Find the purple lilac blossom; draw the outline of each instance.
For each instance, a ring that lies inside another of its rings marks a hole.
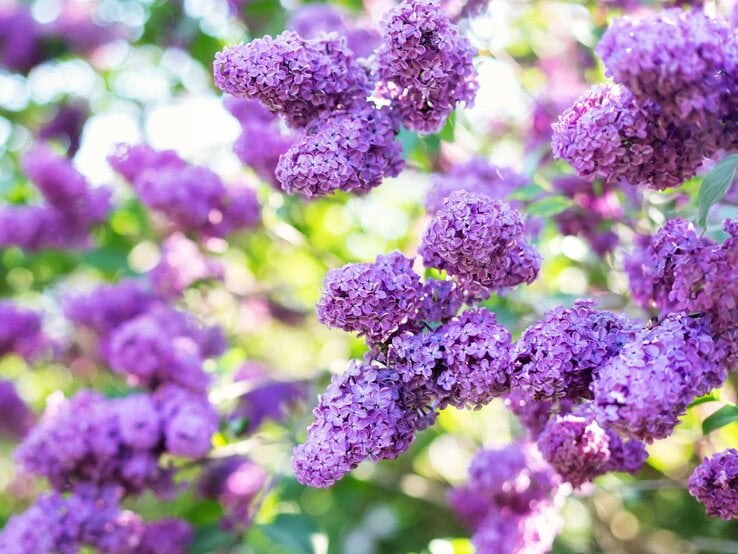
[[[472,536],[472,543],[477,554],[546,554],[550,552],[555,538],[563,528],[563,519],[555,506],[545,505],[524,514],[517,514],[505,508],[493,508]]]
[[[141,201],[151,209],[164,215],[177,230],[191,231],[207,236],[222,237],[234,231],[256,226],[259,221],[259,206],[254,191],[247,187],[225,185],[217,174],[205,167],[189,165],[173,151],[158,152],[145,145],[119,145],[114,153],[109,156],[109,163],[114,169],[130,182]]]
[[[441,130],[447,118],[460,102],[468,106],[473,105],[477,88],[476,71],[473,65],[474,49],[466,38],[461,35],[436,0],[405,0],[386,14],[381,26],[382,42],[377,51],[380,94],[390,98],[404,126],[413,131],[423,133],[432,133]]]
[[[591,399],[590,385],[597,377],[602,366],[620,351],[624,344],[633,337],[639,325],[624,315],[596,310],[594,301],[577,301],[572,308],[557,307],[545,313],[542,319],[527,328],[515,344],[512,378],[512,384],[534,400],[555,401],[564,398],[574,402],[584,399]]]
[[[24,73],[43,60],[44,56],[41,42],[42,36],[42,29],[40,24],[35,21],[27,5],[15,2],[0,4],[0,65],[12,70]]]
[[[0,357],[14,352],[30,362],[36,359],[52,345],[43,332],[41,315],[33,311],[21,308],[9,301],[0,301]]]
[[[446,199],[444,208],[439,211],[427,226],[419,251],[426,266],[444,270],[456,280],[469,296],[487,298],[491,291],[509,288],[524,282],[529,284],[536,278],[540,265],[540,255],[523,239],[524,228],[519,213],[504,202],[464,191],[455,191]]]
[[[293,450],[293,466],[296,478],[302,484],[317,487],[329,487],[365,460],[376,461],[395,458],[409,447],[413,440],[418,417],[414,406],[407,405],[401,385],[395,372],[366,363],[352,362],[344,375],[335,375],[326,391],[320,396],[318,405],[313,411],[314,421],[308,428],[306,441]]]
[[[660,190],[681,185],[684,181],[694,176],[705,158],[714,155],[719,146],[709,131],[664,117],[658,105],[650,101],[639,101],[623,86],[607,84],[596,86],[585,92],[572,107],[562,113],[554,126],[552,145],[554,156],[570,163],[580,177],[591,181],[599,177],[607,183],[641,185]]]
[[[235,153],[243,163],[254,171],[256,175],[279,190],[280,186],[275,173],[280,158],[294,143],[298,135],[296,132],[289,133],[280,128],[279,119],[258,101],[228,96],[224,99],[225,106],[240,122],[242,131],[233,148]]]
[[[4,380],[0,380],[0,413],[2,416],[0,419],[0,438],[4,438],[14,440],[19,440],[25,435],[33,423],[33,415],[30,409],[18,394],[12,382]]]
[[[416,329],[428,323],[435,323],[446,322],[457,314],[464,301],[463,295],[454,282],[444,280],[428,279],[422,284],[420,303],[417,312],[411,319],[408,326]]]
[[[192,541],[194,536],[193,529],[187,521],[175,518],[165,518],[163,519],[146,523],[143,529],[143,533],[135,554],[185,554],[189,551],[188,547]]]
[[[191,391],[173,384],[165,384],[157,389],[154,394],[154,399],[163,421],[166,450],[173,455],[191,458],[200,458],[207,454],[211,447],[211,438],[218,428],[219,419],[217,414],[205,395]]]
[[[484,195],[493,199],[502,200],[513,191],[531,182],[527,177],[510,168],[492,165],[488,160],[480,157],[475,157],[465,163],[454,166],[448,173],[434,176],[431,183],[431,187],[425,198],[425,207],[428,214],[434,215],[443,208],[445,199],[454,191],[463,190],[480,195]]]
[[[734,40],[732,31],[726,21],[709,17],[704,12],[673,8],[648,17],[638,18],[625,17],[616,19],[603,36],[596,50],[606,66],[606,74],[632,91],[638,99],[656,101],[671,120],[693,123],[701,127],[713,126],[725,114],[724,98],[734,83],[730,82],[727,44]]]
[[[71,157],[76,153],[80,146],[81,136],[85,121],[89,115],[89,111],[86,104],[79,102],[74,102],[59,106],[54,112],[50,119],[46,121],[37,133],[38,138],[43,141],[47,141],[55,139],[63,142],[66,147],[67,155]]]
[[[726,377],[726,369],[715,362],[717,355],[708,324],[704,319],[678,313],[667,315],[657,326],[644,329],[601,369],[599,377],[593,384],[594,402],[598,423],[632,438],[650,442],[669,436],[688,405],[695,398],[722,384]]]
[[[556,403],[548,401],[541,401],[533,400],[518,388],[512,388],[511,392],[502,397],[504,404],[519,420],[522,425],[526,430],[530,439],[535,440],[546,425],[549,419],[556,411]],[[559,413],[566,412],[567,406],[559,406]],[[568,401],[561,404],[568,404]]]
[[[161,247],[160,259],[158,264],[147,274],[156,293],[163,298],[177,298],[189,287],[199,281],[209,279],[223,280],[224,276],[224,268],[220,262],[212,258],[205,257],[195,242],[188,240],[183,233],[174,233],[165,239]]]
[[[342,329],[348,332],[357,332],[371,342],[384,342],[410,317],[414,314],[421,301],[420,277],[412,270],[413,261],[396,251],[386,255],[379,255],[374,263],[354,263],[328,272],[323,284],[323,294],[317,306],[318,318],[321,323],[327,326]]]
[[[700,465],[694,470],[689,479],[688,486],[690,494],[703,504],[708,515],[712,517],[720,517],[725,520],[738,519],[738,451],[731,448],[704,459]]]
[[[230,457],[214,462],[205,469],[197,484],[198,491],[202,497],[218,501],[224,509],[225,515],[221,523],[226,529],[245,530],[250,526],[258,506],[258,498],[264,490],[268,476],[263,468],[247,458],[241,457]]]
[[[317,117],[307,125],[304,135],[293,144],[287,152],[282,155],[276,169],[276,175],[283,191],[289,194],[297,193],[308,199],[342,190],[347,192],[364,193],[381,184],[384,177],[397,177],[404,166],[401,144],[396,139],[398,125],[390,109],[385,107],[378,109],[367,103],[362,104],[357,102],[347,110],[327,112]]]
[[[590,405],[585,405],[568,415],[552,417],[537,440],[539,449],[544,457],[562,478],[576,488],[609,471],[627,471],[634,473],[640,470],[647,456],[644,445],[639,441],[630,440],[626,443],[612,430],[602,428],[594,418]]]
[[[368,95],[369,85],[365,71],[359,66],[346,46],[346,40],[337,34],[324,35],[314,40],[306,40],[289,30],[274,38],[268,36],[227,48],[216,55],[214,65],[215,84],[223,91],[234,96],[258,100],[273,113],[284,115],[288,124],[295,128],[303,127],[323,112],[347,108],[356,100],[365,100]]]

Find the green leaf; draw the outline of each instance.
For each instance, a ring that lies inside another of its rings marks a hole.
[[[528,214],[533,216],[547,218],[555,215],[563,211],[572,206],[572,201],[568,198],[562,195],[553,195],[547,197],[528,206],[527,211]]]
[[[715,395],[715,393],[710,393],[712,394],[705,395],[697,398],[689,404],[688,408],[690,408],[706,403],[712,402],[719,401],[719,396]]]
[[[311,519],[303,515],[295,514],[283,514],[278,515],[271,524],[261,526],[261,529],[266,536],[278,545],[286,547],[291,552],[298,554],[314,554],[315,551],[312,540],[312,536],[317,533],[317,529]]]
[[[453,142],[455,135],[456,112],[451,112],[447,119],[443,128],[437,134],[438,138],[443,141],[448,142]]]
[[[732,405],[726,405],[721,408],[712,414],[703,421],[702,426],[703,434],[706,435],[713,431],[738,420],[738,406]]]
[[[698,217],[697,222],[703,229],[706,228],[706,223],[709,210],[716,203],[724,196],[732,183],[738,167],[738,154],[732,154],[720,161],[704,179],[700,188],[698,196]]]
[[[542,194],[546,192],[540,185],[534,183],[523,186],[516,189],[506,196],[511,200],[519,200],[525,202],[533,201]]]

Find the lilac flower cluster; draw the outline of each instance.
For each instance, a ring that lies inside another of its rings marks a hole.
[[[245,529],[251,524],[257,508],[259,497],[264,490],[267,480],[267,473],[263,468],[247,458],[235,456],[217,461],[207,467],[197,484],[198,491],[202,497],[218,501],[226,513],[221,524],[227,529]]]
[[[254,190],[243,186],[226,186],[217,174],[204,167],[189,165],[173,151],[158,152],[145,145],[121,145],[109,158],[110,165],[130,183],[143,203],[153,210],[164,215],[176,230],[190,231],[206,236],[223,237],[234,231],[254,227],[259,223],[259,207]]]
[[[468,40],[460,34],[436,0],[405,0],[386,14],[381,26],[382,42],[376,53],[378,60],[379,92],[391,99],[402,123],[410,130],[422,133],[438,132],[459,102],[469,106],[473,104],[477,88],[476,71],[472,62],[475,52]]]
[[[0,248],[16,246],[30,250],[39,250],[51,248],[79,248],[88,246],[90,241],[89,233],[94,226],[104,221],[110,210],[110,190],[104,187],[92,188],[86,180],[72,165],[70,160],[56,154],[46,145],[37,145],[23,156],[23,165],[26,175],[39,189],[45,200],[43,204],[16,206],[7,206],[0,208]]]
[[[704,319],[678,313],[667,315],[658,325],[643,330],[601,369],[599,378],[593,383],[595,412],[598,422],[633,438],[649,442],[669,436],[690,402],[695,398],[722,384],[726,377],[725,367],[717,362],[716,348],[707,323]]]
[[[2,418],[0,418],[0,437],[13,440],[17,440],[23,437],[27,433],[33,422],[33,415],[30,409],[18,394],[12,382],[4,380],[0,380],[0,414],[2,414]]]
[[[348,107],[344,110],[327,112],[313,119],[307,126],[303,135],[280,158],[276,171],[276,175],[284,191],[289,194],[298,193],[307,199],[329,194],[338,190],[349,192],[364,193],[381,184],[384,177],[396,177],[403,169],[402,147],[395,137],[398,131],[398,124],[389,108],[377,109],[370,104],[366,103]]]
[[[0,301],[0,357],[13,353],[18,354],[28,361],[32,361],[38,357],[52,345],[43,332],[41,316],[36,312],[21,308],[9,301]]]
[[[560,479],[544,460],[534,445],[527,443],[515,443],[501,449],[482,449],[475,456],[470,465],[468,483],[450,491],[449,502],[457,515],[473,532],[472,541],[478,552],[486,554],[509,553],[547,553],[563,524],[557,510],[566,493],[566,488],[561,486]]]
[[[553,147],[555,155],[571,163],[579,175],[590,180],[600,176],[605,182],[625,182],[635,185],[644,185],[659,190],[680,185],[695,175],[703,160],[731,144],[736,136],[734,91],[738,83],[738,50],[730,24],[722,19],[712,19],[702,12],[674,8],[642,19],[619,18],[606,32],[596,50],[606,66],[606,72],[618,84],[597,86],[583,94],[572,108],[563,113],[554,127]]]
[[[367,99],[369,88],[369,82],[365,71],[359,66],[346,46],[345,40],[336,34],[324,35],[312,40],[304,39],[294,32],[287,31],[275,38],[266,35],[247,44],[241,44],[225,49],[216,55],[214,66],[215,83],[222,91],[235,96],[258,100],[273,113],[284,115],[289,125],[296,128],[303,127],[323,112],[347,108],[357,99]]]
[[[121,508],[119,492],[112,488],[101,488],[79,485],[68,497],[56,492],[44,494],[22,514],[13,516],[0,534],[0,550],[6,554],[42,554],[49,553],[72,554],[77,552],[83,547],[91,547],[101,554],[184,554],[193,536],[192,530],[187,522],[177,519],[164,519],[145,523],[139,515]]]
[[[728,449],[703,460],[690,476],[688,485],[690,494],[705,506],[708,515],[714,517],[720,517],[726,520],[738,518],[738,452],[734,449]]]
[[[462,190],[479,195],[484,195],[496,200],[504,200],[508,194],[528,183],[529,179],[511,168],[495,166],[485,159],[480,157],[475,157],[465,163],[454,166],[448,173],[437,175],[433,178],[430,189],[425,197],[425,207],[428,214],[434,215],[443,208],[445,201],[453,191]]]
[[[350,264],[342,268],[329,271],[325,279],[323,294],[317,306],[318,320],[326,326],[342,329],[349,332],[357,332],[371,342],[383,342],[388,338],[414,313],[420,302],[420,278],[412,269],[413,261],[396,251],[390,254],[378,256],[374,263]]]
[[[647,456],[644,444],[637,440],[624,440],[611,429],[602,428],[594,418],[591,405],[587,404],[566,415],[558,415],[550,420],[538,438],[537,444],[542,454],[561,477],[576,488],[592,480],[598,476],[611,471],[622,471],[635,474],[640,470]]]
[[[189,287],[199,281],[210,279],[217,279],[222,280],[224,276],[224,268],[217,260],[205,257],[200,250],[197,244],[189,240],[181,233],[174,233],[165,239],[161,246],[160,259],[157,265],[148,273],[148,277],[157,296],[172,299],[177,298]]]
[[[532,399],[554,401],[565,398],[573,402],[592,397],[590,387],[604,365],[617,354],[635,333],[638,325],[626,316],[594,309],[594,301],[579,301],[571,308],[558,307],[547,312],[542,319],[527,328],[515,345],[512,383]]]
[[[79,102],[72,102],[67,104],[63,104],[57,107],[51,116],[37,132],[37,138],[42,141],[58,140],[66,146],[67,156],[72,157],[78,151],[80,144],[84,124],[89,114],[89,110],[86,104]]]
[[[416,407],[407,402],[397,374],[390,370],[367,363],[352,362],[343,375],[335,375],[326,391],[319,398],[319,403],[313,411],[314,421],[308,428],[306,441],[293,450],[293,464],[296,477],[302,483],[318,487],[329,487],[364,460],[394,459],[411,445],[419,416]]]
[[[525,241],[523,225],[519,213],[503,202],[463,191],[455,191],[447,198],[443,207],[431,221],[425,231],[419,251],[426,266],[444,270],[451,276],[455,277],[460,286],[471,296],[485,298],[494,290],[506,289],[522,283],[531,283],[537,276],[540,265],[540,257],[533,247]]]

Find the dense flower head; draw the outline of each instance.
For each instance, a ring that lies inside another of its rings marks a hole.
[[[674,8],[643,18],[618,17],[604,34],[596,50],[606,66],[606,74],[630,89],[639,99],[649,99],[659,103],[662,109],[670,118],[707,125],[710,119],[717,119],[724,115],[723,97],[727,92],[729,75],[725,73],[729,63],[726,59],[728,42],[734,40],[732,31],[725,20],[711,18],[703,12]]]
[[[485,159],[480,157],[474,157],[465,163],[454,166],[448,173],[436,175],[432,180],[430,189],[425,197],[425,207],[427,212],[433,215],[443,208],[445,199],[454,191],[463,190],[480,195],[484,195],[494,199],[502,200],[513,191],[529,183],[529,179],[525,176],[511,168],[495,166]]]
[[[204,394],[186,389],[175,384],[167,384],[158,388],[154,394],[154,399],[162,419],[166,451],[174,455],[192,458],[204,457],[211,448],[211,438],[218,428],[219,420],[218,415]]]
[[[2,414],[2,418],[0,418],[0,437],[15,440],[22,438],[33,423],[33,415],[30,409],[18,394],[12,382],[4,380],[0,380],[0,414]]]
[[[436,382],[443,404],[448,403],[458,408],[469,407],[480,407],[488,403],[494,398],[509,392],[512,351],[512,337],[508,330],[497,323],[495,314],[485,308],[480,308],[466,311],[443,326],[443,359],[445,369],[438,375]]]
[[[646,458],[645,448],[641,442],[630,440],[627,447],[621,438],[612,430],[602,428],[595,419],[589,405],[563,416],[556,416],[550,420],[536,442],[542,454],[562,478],[574,487],[578,487],[609,471],[638,471]]]
[[[69,295],[64,301],[64,312],[67,318],[78,326],[85,327],[104,337],[121,324],[162,304],[161,299],[150,289],[144,280],[125,279],[113,284],[103,284],[86,293]]]
[[[675,289],[677,268],[686,262],[691,265],[698,262],[702,248],[713,244],[710,240],[699,236],[692,224],[685,220],[677,218],[666,222],[653,237],[647,237],[638,241],[634,252],[626,262],[626,271],[630,280],[631,293],[636,300],[646,308],[653,306],[664,312],[687,308],[678,301],[688,296],[687,291]]]
[[[374,263],[354,263],[328,272],[323,284],[323,294],[317,306],[318,318],[322,324],[351,332],[355,331],[372,342],[382,342],[391,336],[407,318],[413,315],[420,303],[420,278],[412,269],[413,261],[396,251],[386,255],[379,255]]]
[[[217,260],[204,256],[196,243],[188,239],[181,233],[173,233],[162,242],[159,263],[147,274],[153,288],[160,297],[176,299],[189,287],[199,281],[209,279],[222,279],[224,275],[224,268]]]
[[[446,200],[444,205],[427,226],[419,251],[426,266],[444,270],[456,279],[470,296],[489,297],[490,291],[508,288],[524,282],[529,283],[536,278],[540,265],[540,255],[523,239],[524,228],[519,213],[504,202],[464,191],[455,191]]]
[[[13,353],[20,355],[28,361],[32,361],[49,348],[50,342],[43,332],[41,316],[37,312],[17,306],[12,301],[0,301],[0,357]]]
[[[665,118],[658,104],[647,100],[638,100],[625,86],[606,84],[596,86],[585,92],[555,123],[552,144],[554,155],[570,163],[580,177],[591,180],[600,178],[607,183],[625,183],[633,185],[643,185],[659,190],[677,186],[695,175],[704,158],[712,156],[718,149],[717,139],[712,131]]]
[[[110,166],[130,182],[142,202],[155,211],[163,214],[177,230],[192,231],[208,236],[222,237],[236,230],[255,226],[259,220],[259,208],[255,192],[249,188],[240,186],[227,187],[216,173],[205,167],[189,165],[173,151],[158,152],[145,145],[119,145],[109,158]]]
[[[457,314],[463,303],[464,299],[463,295],[454,282],[445,280],[429,279],[423,283],[421,290],[421,300],[416,315],[412,318],[413,324],[433,323],[444,322],[452,318]]]
[[[346,46],[345,39],[336,34],[323,35],[316,39],[308,40],[291,31],[287,31],[276,37],[267,36],[225,49],[216,55],[214,66],[215,83],[222,91],[235,96],[258,100],[273,113],[283,114],[291,127],[303,127],[323,112],[348,107],[355,99],[362,100],[368,96],[369,85],[365,71],[359,66]]]
[[[738,451],[731,448],[704,459],[700,465],[695,469],[689,479],[688,487],[690,494],[705,506],[707,514],[712,517],[720,517],[726,520],[738,518]]]
[[[492,509],[472,536],[472,543],[477,554],[546,554],[550,552],[554,541],[559,532],[563,529],[563,519],[555,506],[545,505],[524,514],[519,514],[504,508]]]
[[[594,399],[597,421],[605,427],[610,427],[630,437],[648,442],[669,436],[688,405],[693,399],[722,384],[726,377],[725,368],[715,362],[716,350],[707,322],[703,319],[679,313],[667,315],[657,326],[644,329],[601,369],[599,377],[593,384]]]
[[[533,399],[554,401],[564,398],[575,402],[584,398],[591,398],[590,386],[604,364],[617,353],[635,332],[637,324],[626,316],[594,309],[594,301],[577,301],[572,308],[557,307],[545,313],[542,319],[527,328],[515,345],[512,383]]]
[[[329,487],[365,460],[376,461],[395,458],[409,447],[413,440],[418,416],[414,406],[407,405],[397,375],[393,371],[366,363],[352,362],[344,375],[335,375],[326,391],[319,398],[319,403],[313,411],[314,421],[308,428],[306,441],[293,450],[293,466],[296,478],[300,483],[316,487]]]
[[[120,507],[120,493],[111,487],[100,488],[87,486],[77,486],[70,495],[65,496],[56,492],[47,493],[39,497],[36,502],[23,513],[12,517],[0,535],[0,549],[5,554],[75,554],[83,547],[93,548],[101,554],[184,554],[192,536],[192,530],[187,522],[172,518],[145,523],[140,516]]]
[[[238,403],[230,416],[232,422],[242,428],[243,433],[252,432],[267,420],[278,422],[284,421],[290,409],[305,399],[307,390],[306,383],[299,381],[279,381],[272,378],[267,370],[260,363],[248,362],[237,370],[234,376],[234,382],[243,383],[249,383],[253,385],[244,394],[239,397]]]
[[[346,110],[330,112],[321,115],[309,123],[304,133],[280,159],[275,173],[282,189],[289,194],[299,194],[306,198],[326,195],[341,190],[348,192],[364,193],[381,184],[384,177],[396,177],[403,168],[402,147],[396,139],[398,126],[389,108],[375,108],[369,103],[354,105]]]
[[[254,171],[256,175],[278,189],[279,183],[276,177],[276,170],[280,157],[292,146],[296,139],[297,133],[288,133],[280,127],[279,118],[269,111],[259,101],[229,96],[224,99],[225,107],[238,119],[242,130],[233,147],[235,153],[243,163]]]
[[[216,461],[207,467],[197,483],[198,490],[203,497],[218,501],[225,511],[225,516],[221,523],[225,528],[242,530],[248,528],[252,521],[256,511],[258,498],[263,491],[267,481],[267,473],[262,467],[245,457],[235,456]]]
[[[114,371],[128,375],[134,385],[142,385],[152,389],[163,383],[175,383],[195,391],[204,391],[210,381],[203,369],[204,358],[222,353],[223,341],[216,335],[221,332],[216,329],[201,328],[186,313],[172,309],[151,310],[122,324],[111,333],[107,349],[107,358]]]
[[[424,133],[438,132],[459,102],[469,106],[473,104],[477,88],[476,71],[473,65],[474,50],[468,40],[460,34],[436,0],[405,0],[385,15],[381,28],[382,42],[377,51],[380,83],[380,93],[390,98],[404,126],[413,131]]]

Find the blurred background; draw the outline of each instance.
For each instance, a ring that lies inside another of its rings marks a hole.
[[[328,491],[300,487],[291,474],[290,449],[302,439],[313,406],[330,377],[363,353],[363,341],[317,324],[314,309],[326,271],[349,262],[369,261],[396,248],[413,256],[427,219],[423,202],[432,179],[477,155],[519,172],[526,182],[511,195],[537,224],[534,241],[545,259],[539,281],[485,303],[516,336],[548,308],[594,297],[600,308],[622,310],[645,321],[649,316],[630,301],[622,257],[632,246],[636,231],[651,232],[673,215],[694,216],[698,179],[671,193],[642,193],[634,189],[611,191],[604,208],[592,207],[597,192],[572,191],[560,183],[573,170],[550,158],[550,124],[589,84],[604,81],[602,66],[592,51],[609,20],[622,14],[661,10],[663,3],[634,0],[571,2],[551,0],[492,0],[488,5],[470,6],[459,0],[447,0],[446,8],[477,49],[480,87],[475,107],[458,110],[440,134],[423,137],[401,132],[408,169],[362,198],[342,194],[309,202],[282,194],[244,165],[232,150],[242,128],[212,84],[212,59],[223,46],[282,31],[309,5],[287,0],[89,1],[45,0],[27,3],[0,1],[0,204],[34,204],[41,196],[20,170],[20,158],[35,140],[51,141],[93,185],[112,185],[115,208],[109,220],[94,230],[94,246],[86,250],[29,252],[13,247],[0,250],[0,296],[43,312],[45,333],[65,348],[63,357],[30,365],[16,354],[0,358],[0,378],[14,381],[22,398],[39,414],[51,392],[94,388],[113,396],[124,394],[126,382],[88,356],[82,338],[61,316],[60,301],[66,294],[150,271],[159,261],[166,230],[105,161],[115,144],[145,142],[157,149],[172,149],[189,162],[208,166],[228,182],[245,182],[256,188],[263,212],[260,228],[201,242],[202,251],[223,263],[225,279],[197,281],[186,290],[180,304],[208,323],[220,323],[229,338],[229,350],[206,368],[215,378],[210,397],[225,418],[211,456],[246,454],[272,475],[251,528],[241,537],[218,526],[224,507],[187,489],[167,503],[147,494],[126,504],[145,516],[174,515],[188,519],[197,529],[192,553],[407,553],[460,554],[472,551],[467,533],[445,504],[448,487],[464,482],[469,459],[481,445],[504,445],[521,434],[521,427],[498,400],[477,412],[443,411],[436,425],[420,434],[409,452],[394,461],[363,465]],[[694,405],[670,439],[650,445],[647,466],[636,478],[609,475],[565,502],[565,525],[554,553],[657,553],[738,552],[738,525],[707,517],[683,486],[700,457],[738,443],[738,425],[732,423],[704,438],[700,424],[721,402]],[[32,502],[44,483],[17,476],[12,459],[13,438],[0,441],[0,524]],[[268,381],[286,383],[293,392],[273,392],[266,402],[280,404],[277,415],[260,421],[245,406],[237,373],[250,369]],[[394,5],[392,0],[346,0],[333,6],[352,27],[375,31],[383,13]],[[718,236],[721,219],[737,211],[729,196],[713,212],[709,230]],[[731,2],[708,2],[706,10],[731,12]],[[719,392],[722,401],[736,401],[733,383]],[[178,479],[195,478],[186,467]]]

